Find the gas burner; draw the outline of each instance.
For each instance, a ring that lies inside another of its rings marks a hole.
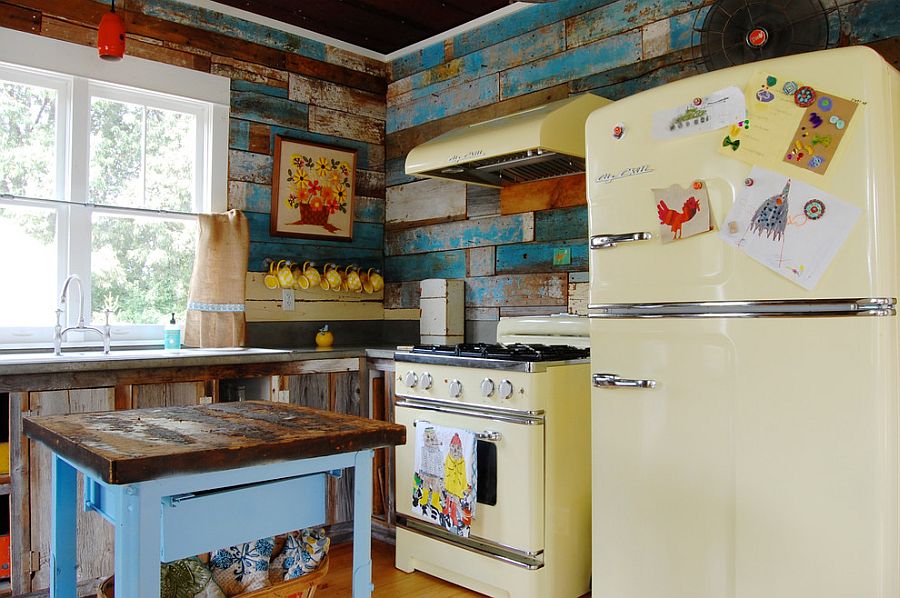
[[[412,353],[447,356],[453,356],[472,359],[488,359],[526,362],[559,361],[587,358],[590,354],[589,350],[566,345],[518,344],[505,345],[480,343],[463,343],[455,346],[441,345],[414,345]]]

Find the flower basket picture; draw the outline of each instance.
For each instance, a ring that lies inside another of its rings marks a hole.
[[[271,222],[270,233],[275,236],[352,241],[353,203],[355,184],[356,150],[337,148],[276,136],[272,193]]]

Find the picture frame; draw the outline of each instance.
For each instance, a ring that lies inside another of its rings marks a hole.
[[[276,135],[273,173],[270,230],[272,236],[341,241],[352,241],[353,217],[355,200],[356,150],[329,146]]]

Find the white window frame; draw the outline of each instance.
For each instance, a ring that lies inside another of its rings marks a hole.
[[[121,61],[112,63],[98,59],[96,49],[4,29],[0,41],[0,69],[7,73],[15,73],[13,80],[58,90],[57,147],[66,155],[57,157],[56,195],[53,200],[67,203],[58,207],[58,290],[69,273],[78,274],[85,284],[85,320],[90,322],[90,250],[70,254],[68,232],[71,225],[90,228],[92,213],[106,213],[120,216],[141,215],[141,210],[88,205],[90,100],[91,96],[123,101],[135,101],[134,92],[153,98],[152,105],[197,114],[197,185],[194,210],[198,212],[221,212],[227,210],[227,182],[230,82],[228,78],[128,56]],[[25,327],[5,326],[0,321],[0,347],[45,346],[52,344],[52,327]],[[113,327],[113,341],[121,343],[160,342],[163,326],[122,325]],[[47,206],[47,202],[35,202],[5,196],[2,204]],[[74,308],[66,317],[71,326],[78,318]],[[176,215],[172,218],[196,219],[195,215]],[[185,100],[195,107],[186,110]],[[75,334],[66,341],[79,341]],[[197,101],[207,104],[201,108]]]

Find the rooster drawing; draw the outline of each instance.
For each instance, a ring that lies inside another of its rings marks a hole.
[[[681,212],[670,209],[666,204],[664,200],[660,200],[657,207],[660,223],[669,226],[673,234],[673,240],[682,237],[682,225],[686,222],[691,220],[700,210],[700,203],[693,195],[684,202]]]

